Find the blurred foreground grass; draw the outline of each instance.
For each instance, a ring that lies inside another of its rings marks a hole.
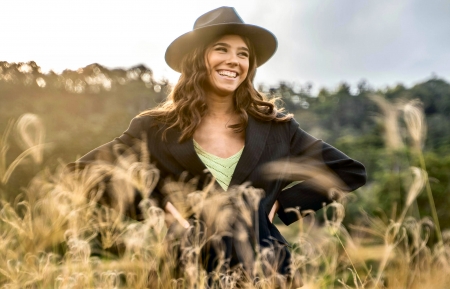
[[[0,288],[208,288],[206,272],[198,265],[201,247],[218,236],[225,234],[230,227],[229,216],[236,215],[243,216],[244,223],[250,221],[244,216],[251,216],[251,206],[228,206],[232,198],[235,205],[245,198],[256,202],[261,195],[259,191],[250,187],[241,186],[229,195],[217,194],[208,186],[202,191],[193,191],[189,184],[176,183],[187,206],[212,226],[214,234],[198,234],[198,223],[194,222],[188,230],[179,231],[179,239],[170,241],[166,235],[166,215],[145,199],[140,205],[145,219],[139,223],[122,215],[125,206],[133,201],[131,197],[135,187],[147,186],[156,177],[154,168],[140,162],[138,157],[128,156],[117,165],[103,164],[81,171],[63,173],[61,167],[54,172],[44,169],[38,172],[26,188],[12,201],[8,199],[7,184],[12,173],[18,166],[43,163],[44,129],[37,116],[28,113],[7,127],[0,144],[1,205],[0,210]],[[425,189],[433,202],[426,169],[422,167],[413,167],[402,173],[408,175],[407,194],[399,212],[382,214],[378,217],[362,212],[355,225],[343,226],[345,211],[343,203],[333,203],[319,212],[318,216],[311,214],[289,227],[279,226],[281,232],[290,240],[293,264],[292,268],[302,280],[304,288],[450,288],[450,232],[438,228],[434,204],[432,217],[418,218],[413,217],[417,198]],[[278,275],[270,261],[271,250],[257,250],[251,279],[243,270],[225,270],[214,273],[209,277],[216,281],[212,288],[289,288],[283,276]],[[412,146],[420,157],[424,132],[423,116],[416,102],[404,103],[406,125],[414,142]],[[98,205],[106,188],[97,183],[106,172],[114,175],[114,185],[121,193],[114,196],[113,208]],[[23,151],[15,160],[8,160],[9,138],[12,134],[20,136]],[[437,234],[436,242],[429,242],[430,237]],[[174,273],[181,263],[183,271]],[[180,247],[182,254],[173,254]],[[129,171],[138,167],[140,171]]]

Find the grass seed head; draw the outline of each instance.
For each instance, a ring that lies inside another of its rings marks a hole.
[[[414,99],[405,104],[403,108],[404,118],[407,128],[409,134],[411,138],[413,147],[420,150],[422,148],[423,144],[426,134],[426,127],[422,104],[422,102],[418,99]]]

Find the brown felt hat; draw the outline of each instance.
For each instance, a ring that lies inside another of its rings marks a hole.
[[[165,54],[166,63],[177,72],[181,72],[181,61],[185,55],[200,44],[208,43],[217,36],[227,34],[234,34],[246,37],[250,40],[255,50],[257,62],[257,66],[264,64],[275,52],[277,48],[277,39],[271,32],[261,27],[244,23],[244,22],[233,7],[220,7],[204,14],[199,17],[194,24],[193,30],[182,35],[175,39],[168,47]]]

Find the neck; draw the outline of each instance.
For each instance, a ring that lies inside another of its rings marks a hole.
[[[225,97],[223,97],[215,95],[208,95],[206,98],[208,109],[207,115],[215,117],[225,116],[229,116],[235,114],[235,110],[233,101],[233,97],[232,95]]]

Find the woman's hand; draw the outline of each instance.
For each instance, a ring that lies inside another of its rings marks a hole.
[[[279,204],[278,200],[276,200],[268,216],[269,219],[272,224],[273,222],[273,220],[278,210],[280,205]]]
[[[165,210],[166,212],[171,214],[180,224],[182,226],[187,229],[190,225],[188,221],[184,218],[183,217],[175,207],[169,202],[167,202],[165,208]]]

